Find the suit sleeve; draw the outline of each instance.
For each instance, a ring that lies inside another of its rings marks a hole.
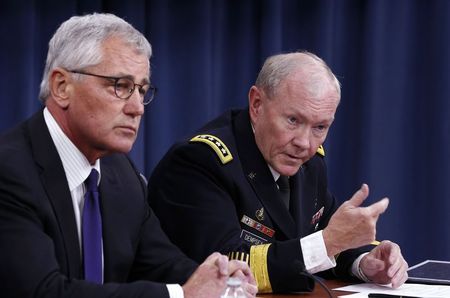
[[[237,258],[248,262],[256,278],[260,292],[272,292],[311,291],[314,285],[313,280],[300,273],[303,262],[299,239],[273,243],[269,245],[249,245],[241,239],[241,229],[239,215],[237,210],[243,202],[238,199],[242,196],[233,179],[234,171],[230,165],[221,166],[214,152],[207,146],[200,144],[185,144],[171,149],[156,168],[149,181],[149,198],[151,206],[158,216],[165,231],[171,240],[189,256],[199,262],[215,250],[225,254],[232,252],[242,252]]]
[[[125,213],[124,208],[130,208],[121,222],[118,216],[113,216],[116,228],[114,230],[117,235],[117,225],[128,226],[134,217],[143,218],[137,238],[139,240],[128,280],[150,280],[165,283],[171,283],[184,284],[196,268],[198,264],[188,257],[177,247],[172,243],[162,229],[158,218],[148,204],[147,195],[147,181],[136,169],[130,160],[126,158],[126,162],[118,169],[118,162],[115,162],[114,166],[120,173],[130,172],[133,174],[126,176],[122,175],[121,179],[124,184],[128,186],[127,191],[129,196],[125,201],[125,205],[121,207],[116,205],[117,209],[122,209],[121,213]],[[121,239],[117,239],[117,242],[124,242],[125,234]],[[137,206],[131,210],[130,204]],[[139,182],[140,183],[133,183],[133,179]],[[127,169],[131,166],[131,171]]]

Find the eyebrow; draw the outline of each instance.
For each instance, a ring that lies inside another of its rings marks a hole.
[[[126,78],[131,80],[136,83],[135,76],[127,74],[120,73],[116,75],[113,77],[122,78]],[[137,82],[139,84],[145,85],[149,85],[150,83],[149,77],[148,79],[147,77],[142,80],[143,81]]]
[[[332,118],[322,119],[319,121],[317,121],[317,123],[322,124],[326,124],[330,125],[334,122],[335,118],[336,117],[330,117]],[[294,115],[296,115],[302,119],[306,119],[307,118],[303,111],[293,111]]]

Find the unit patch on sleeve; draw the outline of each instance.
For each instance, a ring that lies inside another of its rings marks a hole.
[[[204,134],[202,135],[198,135],[194,137],[189,141],[192,142],[200,142],[204,143],[208,145],[215,151],[222,163],[223,164],[230,162],[233,158],[231,153],[225,144],[217,137],[212,135]]]

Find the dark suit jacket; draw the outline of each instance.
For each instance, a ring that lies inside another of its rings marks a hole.
[[[40,111],[30,119],[0,138],[0,297],[145,297],[168,297],[168,291],[164,283],[184,283],[197,265],[178,250],[167,238],[160,228],[158,220],[146,202],[146,188],[139,175],[126,155],[118,154],[101,159],[101,173],[100,192],[103,227],[104,259],[104,275],[105,285],[94,285],[83,280],[82,264],[75,220],[70,192],[62,164]]]
[[[251,246],[272,243],[267,253],[267,266],[272,290],[276,292],[301,291],[310,291],[313,287],[313,280],[304,275],[304,264],[299,239],[325,227],[337,207],[335,198],[329,192],[327,186],[326,168],[323,156],[318,154],[304,164],[299,172],[290,178],[291,196],[290,213],[278,196],[276,184],[268,167],[255,142],[247,109],[225,113],[199,130],[198,134],[206,134],[218,137],[234,158],[223,165],[219,158],[220,154],[213,150],[215,145],[189,141],[192,136],[175,144],[158,164],[149,181],[149,191],[150,205],[161,220],[161,224],[167,235],[189,256],[196,260],[201,260],[211,252],[218,251],[229,255],[233,258],[248,260]],[[348,277],[352,262],[362,251],[348,251],[340,255],[337,261],[339,266],[324,274]],[[217,149],[226,149],[221,144]]]

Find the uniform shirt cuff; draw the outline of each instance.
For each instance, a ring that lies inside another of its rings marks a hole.
[[[328,257],[323,237],[322,230],[300,239],[301,248],[303,256],[306,271],[311,274],[312,274],[332,268],[336,266],[336,262],[334,257]]]
[[[362,254],[357,258],[356,258],[352,265],[351,270],[352,275],[365,282],[371,282],[371,280],[365,275],[360,266],[361,259],[366,255],[369,253],[367,252]]]
[[[182,287],[178,284],[166,284],[169,293],[169,297],[172,298],[184,298],[184,293]]]

